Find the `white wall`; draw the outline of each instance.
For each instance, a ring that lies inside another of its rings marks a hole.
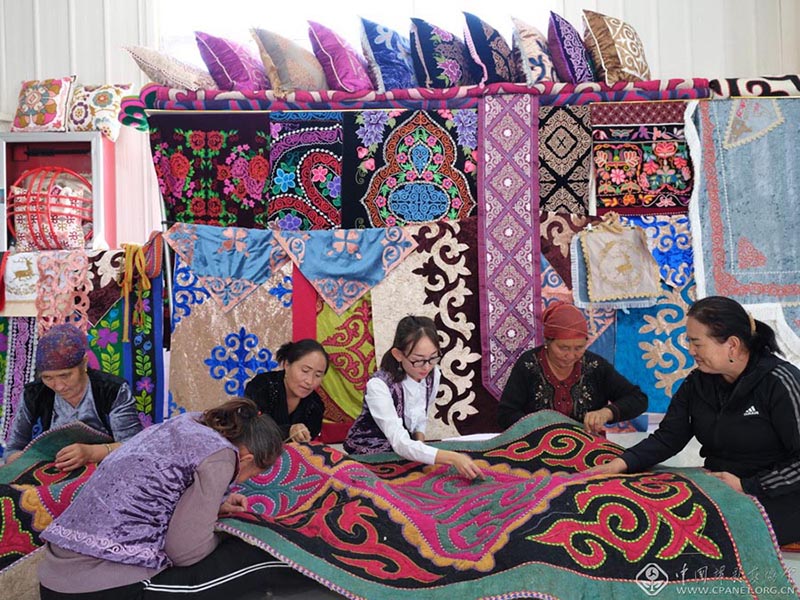
[[[287,23],[275,23],[276,3],[260,0],[35,0],[0,0],[0,123],[6,127],[15,110],[21,80],[77,74],[80,83],[145,83],[143,76],[122,47],[126,45],[158,46],[160,2],[169,2],[172,10],[183,16],[162,25],[165,32],[203,28],[221,34],[235,24],[243,36],[251,24],[302,37],[306,18],[312,18],[353,39],[357,39],[357,17],[362,15],[400,29],[407,27],[407,18],[413,14],[457,33],[463,28],[462,10],[476,13],[509,36],[511,14],[545,30],[550,9],[562,15],[582,31],[581,10],[585,8],[620,17],[633,25],[641,36],[654,77],[746,77],[800,73],[800,0],[538,0],[521,4],[516,0],[394,0],[378,4],[373,0],[306,0],[285,11]],[[118,143],[118,225],[120,242],[142,243],[152,229],[159,227],[157,191],[146,136],[127,127]]]

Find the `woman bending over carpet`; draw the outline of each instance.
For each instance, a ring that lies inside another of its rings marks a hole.
[[[239,494],[227,494],[231,482],[242,482],[272,465],[282,451],[281,431],[268,415],[261,415],[250,399],[238,398],[201,413],[187,413],[149,427],[103,461],[69,507],[41,534],[47,545],[39,571],[41,600],[118,600],[158,598],[233,598],[268,584],[270,568],[285,566],[262,550],[234,537],[222,537],[213,531],[218,515],[246,510],[247,498]]]
[[[430,318],[418,316],[406,316],[398,323],[392,347],[382,358],[380,369],[368,380],[362,411],[353,424],[343,445],[344,449],[350,454],[369,454],[393,451],[405,459],[428,464],[448,464],[454,466],[461,475],[470,479],[481,475],[481,471],[468,455],[435,448],[424,443],[428,408],[437,393],[441,374],[437,365],[441,358],[438,334],[434,323]]]
[[[800,369],[775,355],[779,352],[774,332],[768,325],[753,319],[737,301],[714,295],[695,302],[688,312],[686,330],[690,355],[695,359],[696,367],[686,378],[673,397],[658,430],[608,463],[592,468],[588,472],[612,474],[642,471],[679,453],[694,436],[698,439],[707,469],[733,489],[753,496],[759,500],[769,517],[780,545],[800,542]]]

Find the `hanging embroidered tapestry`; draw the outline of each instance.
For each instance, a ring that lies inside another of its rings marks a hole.
[[[625,311],[617,311],[617,336],[616,353],[613,363],[616,369],[631,381],[635,382],[648,395],[648,412],[665,413],[672,396],[684,379],[695,366],[694,360],[689,354],[686,339],[686,313],[695,299],[695,284],[691,281],[681,288],[675,288],[665,285],[655,305],[645,308],[631,308]]]
[[[440,364],[442,375],[439,394],[429,412],[426,438],[434,439],[495,430],[497,402],[481,384],[481,340],[478,293],[477,254],[477,218],[473,217],[456,222],[443,221],[405,228],[417,243],[417,249],[382,282],[372,290],[374,330],[377,360],[391,347],[397,322],[407,314],[419,314],[433,319],[440,335],[442,360]]]
[[[700,133],[698,151],[702,152],[702,177],[698,192],[691,205],[692,230],[699,296],[718,295],[729,296],[741,303],[780,302],[785,304],[800,302],[800,185],[800,163],[797,159],[797,124],[800,120],[800,99],[749,98],[702,103],[693,117]]]
[[[291,230],[328,229],[341,226],[342,112],[327,111],[322,113],[310,112],[270,112],[270,136],[269,149],[270,169],[268,220],[276,223],[280,229]]]
[[[92,283],[89,277],[89,263],[87,253],[83,250],[66,251],[41,252],[38,261],[39,278],[37,282],[37,292],[35,304],[37,311],[37,325],[39,336],[44,335],[54,324],[71,323],[83,331],[87,330],[90,324],[88,316],[89,302],[89,294],[92,289]]]
[[[172,226],[165,236],[166,241],[190,268],[223,311],[231,310],[266,281],[276,269],[288,261],[287,255],[276,242],[272,231],[233,227],[223,228],[211,226],[182,224],[178,223]]]
[[[479,225],[478,240],[479,294],[481,324],[482,378],[484,387],[499,401],[510,371],[519,355],[526,349],[538,345],[542,339],[538,325],[541,319],[540,260],[540,230],[537,200],[539,196],[538,177],[538,100],[533,95],[488,95],[483,98],[479,113],[479,134],[486,159],[479,173],[478,221]]]
[[[264,228],[266,224],[270,169],[268,153],[269,121],[266,112],[235,112],[166,113],[154,112],[148,115],[150,126],[150,140],[154,166],[166,212],[165,217],[168,222],[194,223],[223,226],[235,225],[246,228]]]
[[[541,211],[557,212],[583,215],[588,213],[589,191],[589,180],[591,164],[592,134],[589,106],[563,106],[555,107],[543,106],[538,109],[539,207]]]
[[[38,267],[38,260],[39,252],[23,252],[17,253],[7,252],[4,256],[6,262],[3,277],[3,281],[5,288],[5,303],[3,311],[6,316],[32,317],[37,315],[36,304],[36,293],[39,276]]]
[[[476,175],[478,159],[481,153],[478,142],[476,109],[446,109],[419,111],[397,109],[348,112],[344,116],[344,148],[342,226],[348,228],[383,227],[447,219],[459,219],[475,214],[476,202]]]
[[[685,101],[669,102],[619,103],[596,103],[591,105],[591,112],[596,201],[598,215],[610,210],[623,214],[678,212],[686,212],[694,185],[693,167],[685,137],[684,119]]]
[[[247,382],[258,373],[275,369],[279,366],[273,355],[281,345],[292,339],[292,322],[291,313],[292,293],[291,264],[287,261],[272,271],[268,271],[265,280],[248,295],[246,299],[225,310],[212,300],[213,292],[204,283],[202,278],[178,254],[176,258],[172,292],[173,314],[172,347],[170,354],[170,387],[171,397],[167,417],[185,411],[199,411],[218,405],[232,396],[242,396]],[[264,261],[265,271],[269,263]]]
[[[35,319],[31,317],[2,317],[4,327],[0,341],[0,347],[4,346],[1,353],[4,369],[4,373],[2,381],[2,414],[0,418],[0,441],[5,442],[10,432],[17,406],[22,397],[24,385],[35,378],[35,357],[38,338],[36,323]]]
[[[634,216],[622,217],[622,222],[643,229],[647,238],[647,243],[652,255],[658,264],[660,276],[663,282],[675,288],[683,288],[694,276],[694,264],[688,215],[644,215]]]
[[[422,465],[402,460],[390,453],[364,457],[358,462],[337,450],[315,444],[289,445],[279,461],[267,472],[250,480],[239,490],[247,496],[254,511],[221,520],[218,528],[264,548],[302,572],[348,598],[451,599],[536,597],[547,598],[635,598],[646,595],[642,588],[660,591],[664,598],[680,598],[686,589],[712,592],[723,586],[752,598],[775,597],[758,584],[768,572],[776,589],[796,593],[760,504],[699,469],[669,470],[631,475],[588,477],[578,471],[617,456],[622,448],[599,437],[587,435],[580,425],[550,410],[526,417],[495,439],[482,442],[443,443],[438,446],[468,453],[482,469],[486,478],[469,482],[445,465]]]
[[[275,239],[320,295],[337,314],[341,315],[362,296],[383,279],[416,248],[416,244],[403,228],[399,227],[384,228],[296,232],[288,231],[275,231]]]
[[[540,242],[542,254],[560,277],[568,288],[572,290],[571,261],[571,243],[574,236],[588,224],[598,222],[600,218],[581,215],[542,211],[540,215]]]

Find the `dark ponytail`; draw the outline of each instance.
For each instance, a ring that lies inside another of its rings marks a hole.
[[[279,363],[285,362],[289,364],[293,363],[307,355],[316,352],[320,353],[324,357],[326,365],[325,369],[327,373],[329,362],[329,357],[323,346],[317,341],[313,339],[307,338],[294,342],[287,342],[280,346],[275,355],[276,359]]]
[[[434,321],[427,317],[410,315],[401,319],[397,326],[392,347],[383,356],[379,368],[389,373],[393,381],[400,382],[405,378],[405,372],[401,364],[393,355],[391,350],[397,348],[404,354],[408,354],[421,338],[426,337],[432,341],[439,351],[440,345],[437,329]]]
[[[695,302],[689,310],[687,316],[693,318],[708,328],[709,335],[721,343],[733,336],[739,338],[751,354],[782,354],[778,346],[774,330],[768,325],[755,319],[737,302],[730,298],[719,296],[710,296]]]
[[[253,401],[245,398],[234,398],[215,408],[209,409],[204,412],[201,421],[224,437],[234,445],[246,447],[254,456],[255,463],[259,468],[264,469],[272,465],[281,453],[283,448],[282,435],[278,426],[270,416],[261,414]]]

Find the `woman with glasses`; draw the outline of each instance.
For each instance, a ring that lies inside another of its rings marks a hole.
[[[438,334],[434,323],[430,318],[418,316],[406,316],[398,323],[392,347],[382,358],[380,368],[367,383],[362,412],[351,427],[343,446],[350,454],[370,454],[393,451],[405,459],[428,464],[448,464],[454,466],[461,475],[470,479],[481,475],[480,470],[468,455],[435,448],[424,443],[428,408],[437,394],[440,378],[440,370],[437,365],[441,358]]]
[[[631,419],[647,410],[647,397],[640,389],[615,370],[613,366],[600,356],[586,350],[588,342],[588,328],[584,315],[573,305],[562,302],[554,302],[544,312],[542,318],[545,343],[522,354],[513,367],[502,394],[498,409],[498,421],[501,428],[507,428],[528,414],[544,409],[555,410],[582,423],[588,433],[602,433],[606,424]]]

